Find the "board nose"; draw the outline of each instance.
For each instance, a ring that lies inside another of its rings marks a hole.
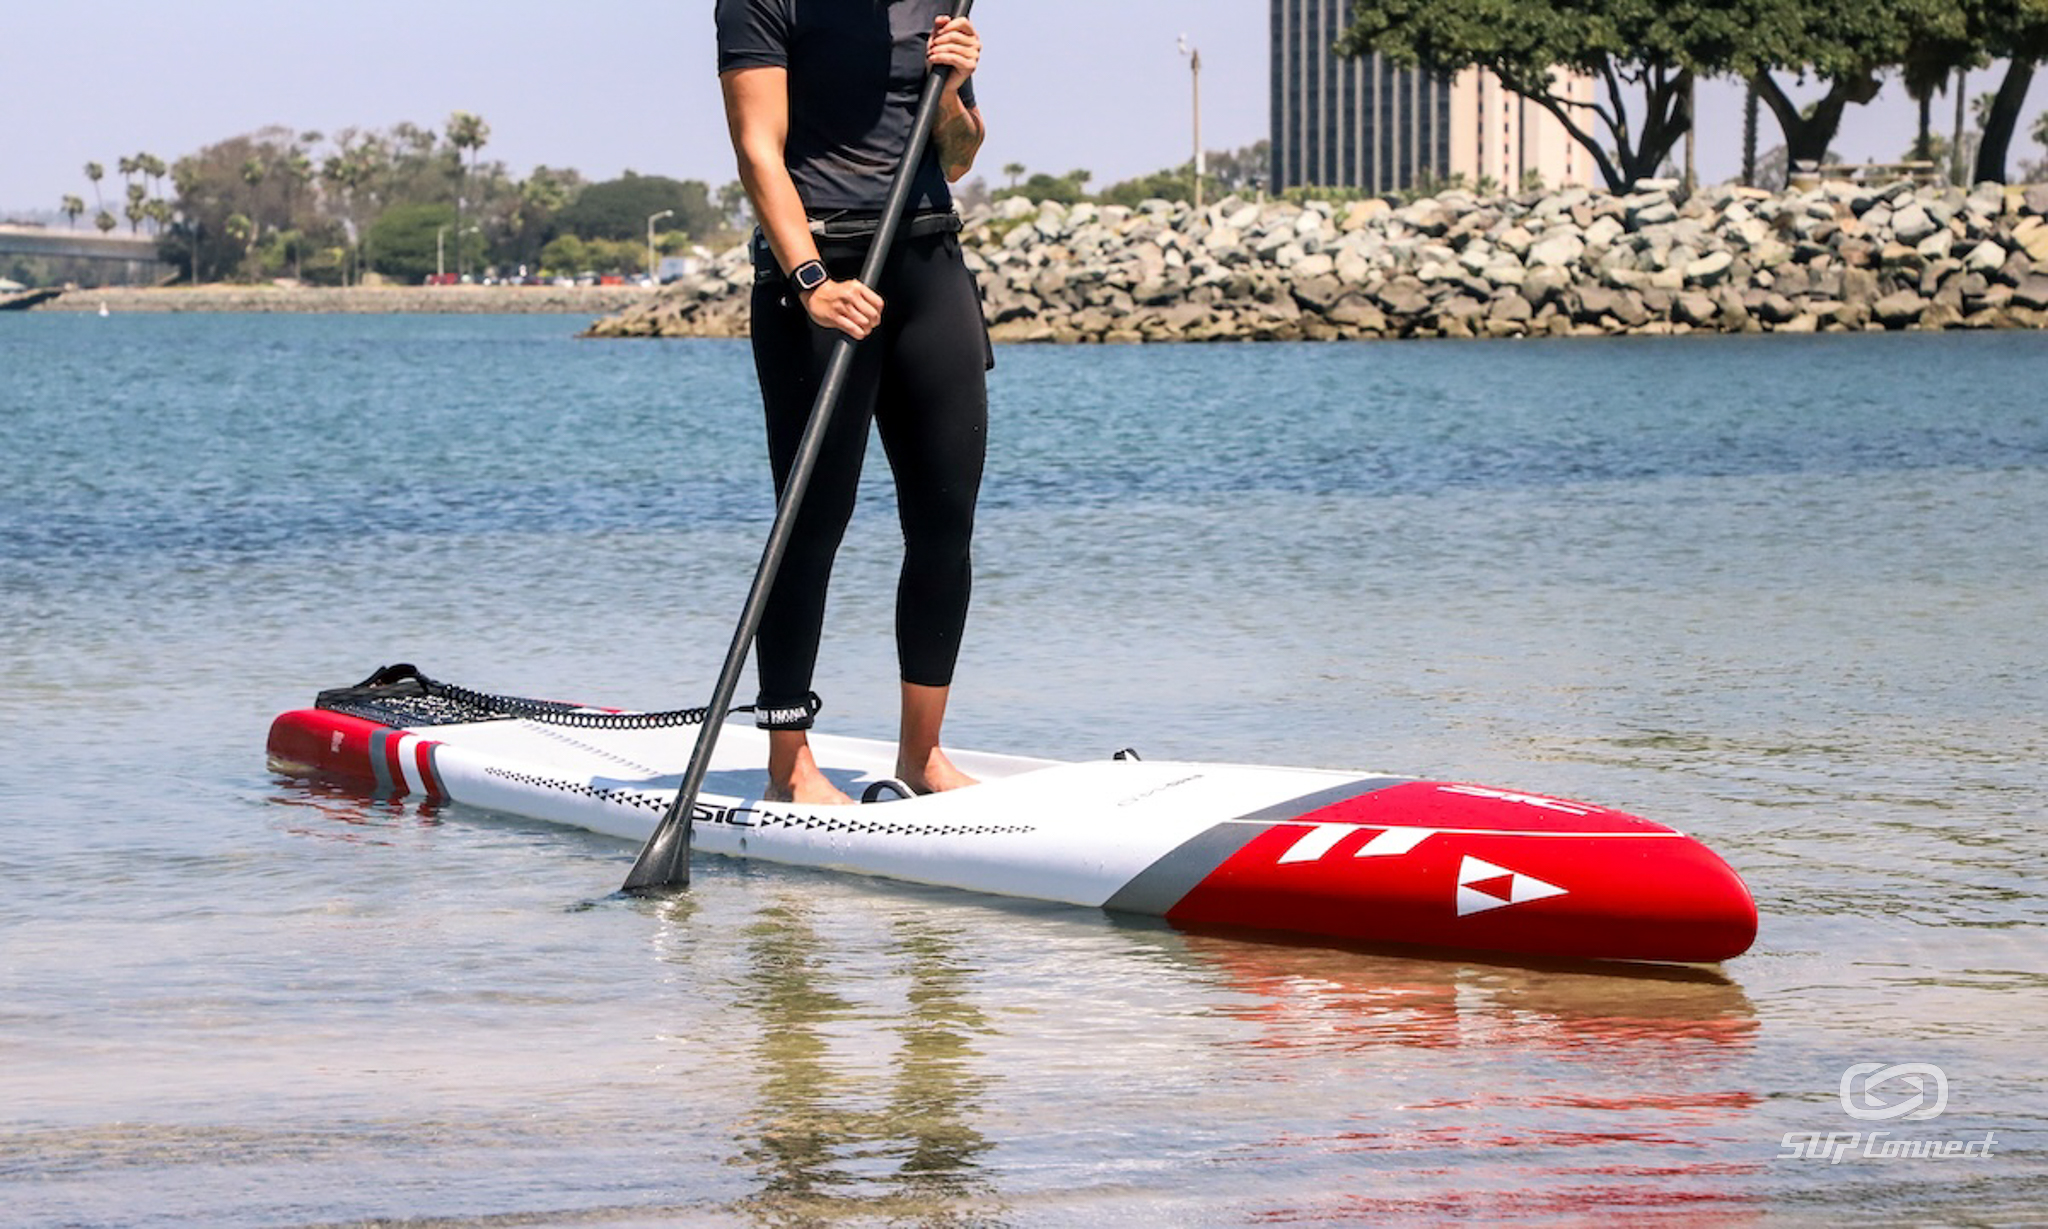
[[[1758,912],[1751,892],[1733,868],[1705,845],[1688,837],[1674,843],[1672,864],[1662,877],[1661,899],[1647,916],[1669,928],[1674,947],[1696,953],[1678,958],[1711,963],[1739,956],[1752,947],[1758,931]]]
[[[1471,942],[1528,950],[1581,950],[1608,958],[1709,964],[1739,956],[1753,944],[1758,926],[1757,910],[1746,884],[1727,862],[1693,837],[1667,830],[1662,837],[1558,839],[1536,843],[1474,837],[1465,847],[1455,874],[1458,921]]]

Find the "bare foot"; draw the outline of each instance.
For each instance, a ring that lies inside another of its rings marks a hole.
[[[897,768],[897,777],[919,794],[943,792],[979,784],[978,780],[967,775],[952,764],[942,749],[932,748],[922,765],[915,765],[899,757]]]
[[[853,799],[821,777],[815,783],[807,784],[800,783],[787,787],[771,783],[764,795],[764,800],[768,801],[806,805],[852,805]]]
[[[808,805],[851,805],[853,800],[831,783],[818,767],[806,740],[791,739],[786,749],[776,748],[771,739],[770,778],[763,800]]]

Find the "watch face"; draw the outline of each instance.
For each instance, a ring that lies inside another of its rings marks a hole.
[[[827,271],[821,263],[816,261],[808,261],[798,266],[793,272],[793,279],[800,290],[808,291],[817,288],[827,279]]]

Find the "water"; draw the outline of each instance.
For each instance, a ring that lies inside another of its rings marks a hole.
[[[562,319],[0,316],[0,1117],[0,1225],[1223,1224],[2039,1222],[2048,1126],[2041,893],[2048,428],[2040,394],[2048,336],[1976,335],[1002,351],[975,603],[951,733],[957,745],[1082,758],[1134,744],[1149,755],[1446,774],[1617,805],[1695,832],[1746,875],[1764,918],[1757,949],[1715,973],[1660,974],[1341,951],[1180,932],[1095,914],[706,857],[687,897],[661,904],[610,897],[635,851],[612,841],[457,807],[393,806],[270,776],[261,755],[269,717],[392,660],[483,688],[660,708],[702,701],[770,515],[744,345],[574,342]],[[820,679],[833,728],[876,735],[893,728],[893,517],[880,462],[839,571]],[[1838,1100],[1844,1069],[1857,1062],[1937,1064],[1949,1087],[1938,1119],[1858,1122]],[[1788,1131],[1991,1142],[1990,1156],[1784,1158]]]

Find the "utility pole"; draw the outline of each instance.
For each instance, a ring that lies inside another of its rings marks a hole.
[[[436,282],[440,281],[446,277],[445,258],[445,238],[447,231],[458,224],[443,224],[437,229],[436,242]],[[468,226],[458,232],[458,270],[461,264],[461,248],[464,236],[469,233],[480,233],[480,226]]]
[[[1189,57],[1192,83],[1193,155],[1193,206],[1198,212],[1202,207],[1205,161],[1201,137],[1199,76],[1201,65],[1199,50],[1190,46],[1184,33],[1179,40],[1179,50],[1182,55]]]

